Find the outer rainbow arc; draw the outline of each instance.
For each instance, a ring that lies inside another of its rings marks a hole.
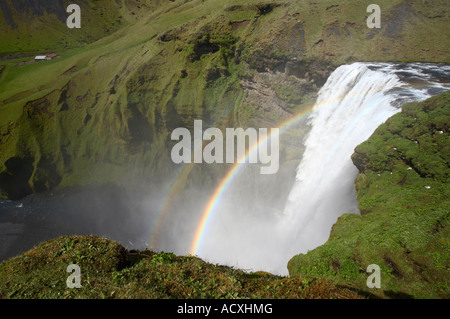
[[[173,195],[176,194],[177,189],[180,187],[181,181],[184,179],[180,178],[192,167],[188,164],[185,164],[185,166],[179,170],[169,190],[168,194],[164,200],[162,204],[151,231],[149,240],[147,246],[148,249],[153,250],[154,247],[158,245],[158,240],[161,229],[163,225],[172,206]]]

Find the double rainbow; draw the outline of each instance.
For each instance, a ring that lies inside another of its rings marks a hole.
[[[248,163],[249,156],[258,149],[261,144],[266,142],[272,138],[272,132],[264,138],[260,140],[254,145],[250,147],[245,155],[245,160],[239,161],[232,166],[221,180],[214,190],[205,207],[201,215],[196,228],[190,245],[189,252],[192,255],[198,255],[203,241],[205,240],[205,234],[209,224],[220,201],[224,194],[245,163]],[[304,117],[323,108],[333,107],[338,106],[343,99],[356,99],[362,96],[365,96],[367,92],[359,92],[353,91],[343,96],[337,96],[330,99],[329,97],[322,101],[317,101],[313,108],[309,108],[300,112],[284,121],[279,126],[279,131],[280,135]],[[164,206],[170,205],[170,202],[174,195],[171,190],[166,199],[166,203]],[[162,215],[166,214],[169,209],[163,209],[159,212]],[[156,225],[156,229],[161,226]],[[175,185],[178,181],[174,181]]]
[[[231,184],[242,168],[247,163],[249,158],[252,153],[258,151],[259,146],[269,141],[273,136],[272,131],[264,137],[258,140],[258,142],[251,146],[244,155],[244,159],[239,160],[234,164],[231,167],[215,188],[202,213],[194,234],[189,250],[190,255],[197,255],[205,236],[206,230],[223,195]],[[166,217],[170,211],[171,205],[178,191],[177,190],[182,183],[180,182],[186,174],[192,168],[192,164],[185,164],[185,167],[179,171],[171,186],[158,214],[152,230],[150,236],[148,247],[153,248],[156,244],[163,224]],[[283,122],[279,126],[279,131],[280,135],[304,117],[310,114],[313,110],[311,107],[306,110],[302,111]]]

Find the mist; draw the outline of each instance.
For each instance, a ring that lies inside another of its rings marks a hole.
[[[110,239],[118,242],[128,249],[145,249],[149,230],[148,225],[156,212],[152,207],[157,207],[158,199],[162,194],[142,192],[123,187],[108,185],[100,186],[85,186],[66,188],[62,190],[31,195],[16,201],[2,200],[0,204],[0,261],[9,258],[33,248],[38,243],[64,235],[93,235]]]

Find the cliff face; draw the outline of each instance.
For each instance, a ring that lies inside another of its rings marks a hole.
[[[28,36],[41,33],[26,28],[23,17],[38,18],[42,12],[62,32],[57,35],[43,32],[49,42],[44,48],[59,50],[60,59],[39,63],[8,62],[3,65],[0,83],[0,193],[2,197],[19,198],[30,193],[72,185],[109,182],[124,183],[138,176],[157,184],[176,168],[170,159],[170,132],[177,127],[192,127],[194,119],[203,119],[205,127],[270,127],[313,105],[317,93],[333,69],[340,64],[355,61],[388,61],[392,60],[442,62],[448,59],[448,40],[442,32],[446,26],[448,7],[444,1],[425,4],[407,1],[380,1],[383,21],[381,29],[368,29],[366,6],[353,1],[309,3],[294,1],[263,3],[255,1],[232,5],[222,1],[126,1],[82,3],[83,20],[88,24],[69,34],[56,7],[67,4],[60,0],[53,8],[38,4],[19,14],[17,4],[4,0],[1,6],[5,18],[9,12],[18,28],[10,24],[3,27],[17,30],[19,45]],[[60,46],[54,43],[63,33],[72,39],[83,32],[101,40],[74,50],[81,42],[71,42]],[[223,174],[210,167],[201,167],[200,175]],[[9,45],[8,49],[20,53],[29,49]],[[283,160],[287,162],[297,159],[299,150]],[[41,48],[30,43],[29,50]]]
[[[386,297],[448,298],[448,271],[450,256],[448,248],[450,193],[449,183],[450,171],[449,161],[450,149],[449,135],[450,111],[450,93],[446,92],[431,98],[421,103],[411,103],[403,105],[402,112],[395,115],[378,128],[368,140],[357,147],[352,158],[360,173],[355,183],[361,216],[346,214],[340,217],[332,229],[329,240],[323,245],[305,254],[297,255],[290,260],[288,267],[291,275],[303,275],[332,278],[346,284]],[[381,289],[367,289],[366,280],[369,275],[366,270],[370,264],[377,264],[381,270]]]

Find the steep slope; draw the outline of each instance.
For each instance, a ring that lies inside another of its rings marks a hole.
[[[297,255],[291,259],[288,266],[290,275],[295,275],[329,278],[386,297],[449,298],[449,279],[448,272],[450,256],[449,246],[450,168],[450,148],[448,123],[450,123],[450,93],[446,92],[431,98],[421,103],[409,103],[402,106],[402,112],[395,115],[378,128],[368,140],[357,147],[352,158],[360,173],[355,182],[361,215],[344,214],[334,225],[327,243],[305,254]],[[371,264],[378,264],[381,270],[381,289],[369,289],[365,286],[368,275],[365,270]]]
[[[426,4],[407,1],[380,1],[384,22],[381,29],[368,29],[366,25],[367,14],[365,5],[350,0],[337,4],[333,1],[286,1],[282,2],[197,0],[193,1],[166,1],[116,2],[124,7],[117,12],[114,3],[108,5],[110,14],[102,20],[100,30],[112,17],[126,9],[129,23],[116,32],[89,45],[57,52],[62,58],[42,63],[8,64],[3,67],[0,83],[0,172],[4,172],[0,191],[1,197],[18,198],[30,193],[72,185],[109,182],[122,183],[134,182],[143,176],[157,185],[177,168],[170,159],[170,132],[180,126],[191,128],[194,119],[203,118],[205,127],[272,127],[295,114],[312,106],[318,90],[335,67],[343,63],[358,60],[389,61],[393,60],[442,62],[448,59],[448,38],[444,34],[449,9],[444,0]],[[207,176],[221,175],[226,167],[196,166],[192,173],[203,183],[209,180]],[[298,160],[301,149],[289,151],[285,162]],[[87,0],[85,7],[86,14],[99,14],[103,9],[89,11]],[[284,149],[289,135],[281,142]],[[55,17],[56,25],[62,25],[61,21]],[[107,2],[96,2],[99,8]],[[47,35],[52,40],[60,36]],[[126,8],[134,3],[135,9]]]

